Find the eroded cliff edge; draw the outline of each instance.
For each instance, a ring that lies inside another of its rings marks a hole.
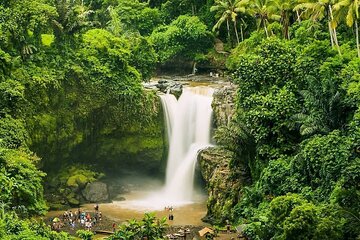
[[[213,147],[210,147],[201,151],[198,156],[198,160],[202,175],[206,183],[206,187],[209,195],[207,203],[207,214],[203,220],[214,224],[220,224],[231,218],[231,210],[236,204],[239,198],[239,193],[241,188],[247,180],[247,176],[245,168],[233,167],[232,162],[238,157],[237,154],[220,146]],[[218,89],[214,92],[212,106],[214,114],[214,124],[215,130],[221,127],[227,126],[231,123],[235,110],[235,105],[236,85],[227,85]]]

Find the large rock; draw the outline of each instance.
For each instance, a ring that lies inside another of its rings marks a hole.
[[[229,124],[235,112],[235,99],[237,87],[236,85],[227,85],[215,90],[213,97],[212,107],[214,112],[214,117],[215,125],[216,127],[225,126]]]
[[[231,209],[235,206],[239,198],[238,194],[246,178],[246,172],[239,169],[233,169],[230,165],[232,159],[236,157],[234,153],[228,150],[218,147],[213,147],[202,150],[197,157],[200,165],[202,175],[206,183],[209,197],[207,203],[207,216],[202,220],[215,224],[219,224],[223,223],[230,218]]]
[[[209,197],[207,203],[207,216],[202,220],[215,224],[223,224],[227,219],[231,220],[231,209],[235,206],[239,199],[240,189],[249,181],[245,166],[232,166],[230,163],[240,157],[237,154],[221,147],[211,147],[201,151],[198,156],[198,160],[200,164],[201,172],[206,184]],[[212,106],[214,114],[215,127],[227,126],[231,122],[235,112],[235,98],[237,86],[228,84],[218,89],[214,92]]]
[[[82,192],[83,195],[86,200],[90,202],[104,202],[109,200],[109,196],[106,183],[101,182],[94,182],[87,184],[85,188]]]
[[[156,85],[156,86],[160,91],[164,93],[168,93],[168,92],[174,95],[178,98],[179,98],[182,93],[183,84],[179,82],[173,81],[175,80],[160,79]]]

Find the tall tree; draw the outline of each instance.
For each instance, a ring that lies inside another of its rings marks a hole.
[[[328,22],[328,27],[332,46],[334,46],[335,45],[340,55],[341,55],[341,53],[337,37],[336,26],[336,22],[333,15],[332,10],[335,1],[333,0],[300,0],[300,4],[299,4],[293,9],[296,10],[303,9],[306,16],[315,21],[320,20],[326,17]]]
[[[239,6],[239,0],[216,0],[215,5],[210,8],[210,11],[214,12],[215,10],[216,14],[216,17],[219,18],[217,22],[213,27],[213,31],[220,28],[223,23],[226,22],[227,26],[227,30],[229,41],[230,39],[230,32],[229,21],[231,20],[233,23],[234,30],[236,37],[237,43],[239,43],[239,38],[237,28],[237,23],[236,19],[239,12],[244,12],[245,10],[244,6]]]
[[[286,39],[290,39],[289,33],[290,19],[291,15],[293,14],[293,10],[296,5],[298,1],[296,0],[276,0],[275,4],[276,4],[279,11],[280,11],[280,15],[281,17],[280,21],[283,27],[283,37]]]
[[[88,9],[83,3],[82,1],[77,2],[73,0],[56,0],[55,3],[57,14],[57,18],[52,21],[54,28],[54,33],[57,41],[63,42],[67,37],[72,37],[81,30],[85,27],[92,24],[88,18],[93,11]]]
[[[359,14],[360,0],[341,0],[333,6],[335,18],[339,21],[345,20],[346,24],[350,27],[353,27],[355,24],[355,29],[356,43],[358,56],[360,59],[360,53],[359,34],[359,30],[358,23],[360,18]]]
[[[270,20],[280,20],[280,16],[276,14],[277,9],[277,5],[275,1],[271,0],[241,0],[238,5],[239,8],[245,8],[245,12],[252,16],[256,16],[254,17],[257,18],[258,26],[258,31],[262,26],[264,29],[265,33],[268,38],[269,34],[267,28],[268,25]]]

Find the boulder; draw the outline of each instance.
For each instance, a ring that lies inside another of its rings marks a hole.
[[[171,94],[172,94],[178,98],[179,98],[182,93],[182,91],[183,85],[180,83],[175,83],[171,85],[170,85],[169,89]]]
[[[220,224],[230,217],[231,210],[237,202],[238,198],[238,193],[243,184],[242,177],[238,178],[234,178],[233,176],[242,176],[241,172],[236,172],[230,167],[230,163],[234,157],[236,157],[234,153],[225,149],[218,147],[210,147],[201,151],[198,156],[198,160],[200,164],[201,173],[206,183],[208,193],[207,210],[208,208],[207,214],[203,221],[209,222],[213,224]]]
[[[168,93],[168,92],[174,95],[178,98],[181,94],[182,93],[183,83],[182,83],[175,81],[171,80],[167,80],[161,79],[161,81],[160,79],[156,85],[156,86],[159,90],[160,91],[164,93]]]
[[[105,183],[97,181],[97,182],[88,183],[82,193],[86,201],[93,202],[93,203],[98,202],[104,202],[109,200],[109,196],[107,188],[107,186]]]

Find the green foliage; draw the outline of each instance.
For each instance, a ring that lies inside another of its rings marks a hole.
[[[285,239],[312,239],[314,231],[316,228],[317,221],[316,214],[316,207],[312,204],[303,204],[303,205],[295,207],[291,212],[288,218],[283,222],[284,233]]]
[[[159,9],[155,8],[150,8],[148,3],[139,1],[123,0],[118,0],[113,6],[109,7],[111,14],[111,20],[108,24],[110,28],[115,33],[123,31],[138,32],[143,36],[148,36],[161,22],[161,18]]]
[[[148,40],[142,37],[138,37],[134,36],[136,37],[130,37],[129,41],[131,46],[130,45],[131,51],[131,58],[128,62],[137,69],[141,74],[142,80],[145,81],[150,79],[153,74],[155,70],[156,59],[156,55],[155,51],[153,47],[149,42]]]
[[[0,50],[0,67],[1,71],[0,80],[3,80],[5,76],[9,74],[9,72],[11,64],[11,60],[12,60],[10,55],[2,50],[1,48]]]
[[[49,226],[42,222],[38,222],[34,220],[22,220],[13,212],[4,212],[0,217],[0,238],[6,240],[20,239],[37,240],[70,240],[74,238],[67,234],[63,232],[59,233],[52,231]],[[4,209],[0,210],[0,211],[4,211]]]
[[[95,181],[103,177],[104,174],[93,170],[88,166],[84,165],[76,164],[59,169],[56,174],[49,175],[46,179],[46,191],[50,197],[50,208],[56,209],[60,207],[70,206],[78,206],[81,202],[81,191],[85,188],[87,184]]]
[[[20,115],[20,109],[23,105],[25,101],[24,94],[24,86],[18,82],[10,79],[0,82],[0,116],[4,117],[5,114],[10,114],[14,116]]]
[[[87,240],[91,240],[94,235],[95,234],[91,231],[85,230],[79,230],[77,231],[76,232],[76,233],[79,237],[80,239]]]
[[[315,240],[326,239],[342,239],[344,223],[343,219],[339,218],[335,205],[323,205],[317,206],[310,202],[309,202],[299,195],[295,194],[287,194],[287,195],[274,198],[266,208],[260,206],[258,211],[254,212],[254,216],[252,218],[252,222],[245,225],[245,234],[252,239],[311,239]]]
[[[76,166],[71,166],[59,171],[60,175],[56,178],[60,184],[64,185],[65,184],[69,187],[79,188],[80,187],[85,187],[86,184],[94,181],[100,178],[104,175],[103,174],[90,170],[87,166],[79,165],[74,165]]]
[[[34,164],[38,161],[37,157],[21,150],[12,150],[0,148],[0,177],[2,184],[0,197],[0,201],[11,208],[19,208],[24,216],[45,213],[43,212],[47,209],[43,197],[42,178],[46,175],[37,169]]]
[[[360,58],[356,58],[351,61],[350,61],[346,67],[342,69],[341,74],[341,78],[343,79],[342,86],[346,91],[348,97],[352,104],[356,105],[360,100],[360,93],[359,95],[360,87]]]
[[[154,44],[155,51],[157,52],[159,60],[162,63],[172,59],[177,56],[180,56],[192,59],[197,54],[206,52],[211,46],[212,41],[211,38],[211,33],[207,29],[206,25],[201,22],[198,17],[192,16],[182,15],[175,20],[171,22],[168,26],[163,26],[158,28],[154,30],[150,37],[150,41]]]
[[[144,218],[140,221],[134,220],[130,220],[125,224],[119,226],[117,231],[107,239],[112,240],[126,240],[131,239],[136,240],[145,238],[150,239],[163,239],[163,235],[165,232],[166,222],[166,218],[156,219],[154,213],[145,213]]]
[[[221,126],[217,128],[214,134],[214,138],[218,144],[224,146],[230,151],[237,152],[239,156],[246,156],[250,157],[253,153],[253,141],[252,137],[249,132],[243,124],[234,121],[225,126]]]
[[[168,0],[156,0],[161,2],[160,11],[161,9],[161,16],[164,22],[167,24],[174,20],[178,17],[182,15],[190,15],[197,16],[204,19],[204,15],[209,14],[209,10],[211,6],[213,3],[213,1],[208,2],[206,7],[205,2],[201,1],[178,0],[166,1]],[[206,9],[201,9],[201,8],[205,8]]]
[[[134,68],[128,65],[128,61],[130,54],[126,40],[116,37],[106,30],[98,29],[93,29],[86,32],[83,36],[84,45],[79,54],[80,66],[84,71],[81,72],[73,68],[80,77],[90,78],[92,81],[101,86],[106,86],[107,89],[111,91],[116,91],[126,96],[136,96],[139,92],[140,89],[139,74]]]
[[[261,176],[259,182],[261,188],[264,192],[264,194],[272,196],[279,196],[284,195],[289,192],[296,192],[300,189],[302,185],[298,181],[299,175],[293,173],[290,164],[292,159],[285,159],[281,158],[276,160],[270,161],[268,166],[262,171]]]
[[[10,40],[7,44],[6,48],[14,47],[19,55],[23,58],[28,58],[38,50],[36,46],[41,40],[41,31],[48,26],[50,19],[56,16],[56,11],[55,7],[48,4],[46,0],[27,0],[23,1],[12,1],[9,7],[6,7],[2,9],[0,18],[3,20],[1,26],[3,33],[9,36]]]
[[[236,126],[221,127],[218,131],[220,143],[226,148],[241,153],[239,159],[245,155],[242,149],[250,143],[251,139],[238,134],[239,129],[246,129],[255,140],[254,155],[247,163],[250,169],[253,184],[244,188],[233,211],[234,221],[246,224],[245,232],[250,239],[355,239],[360,235],[357,227],[359,216],[359,198],[358,169],[360,129],[358,112],[359,104],[357,87],[359,67],[358,61],[352,49],[345,45],[341,46],[342,54],[341,58],[330,46],[321,26],[304,21],[293,28],[296,37],[290,41],[282,41],[276,38],[261,40],[261,34],[256,34],[239,45],[232,53],[227,63],[233,72],[232,81],[240,86],[237,95]],[[239,160],[232,168],[236,169],[242,165]]]
[[[5,115],[7,116],[3,118],[0,118],[0,147],[3,148],[17,149],[18,148],[27,146],[28,134],[24,126],[23,120],[11,118],[9,115]]]
[[[322,136],[317,136],[306,142],[301,151],[295,158],[292,164],[293,169],[301,175],[301,181],[305,184],[310,186],[314,189],[319,188],[320,193],[319,197],[322,199],[330,194],[334,185],[339,179],[341,175],[345,174],[345,170],[349,163],[349,160],[352,153],[351,144],[351,140],[341,135],[337,130],[328,135],[321,137]]]

